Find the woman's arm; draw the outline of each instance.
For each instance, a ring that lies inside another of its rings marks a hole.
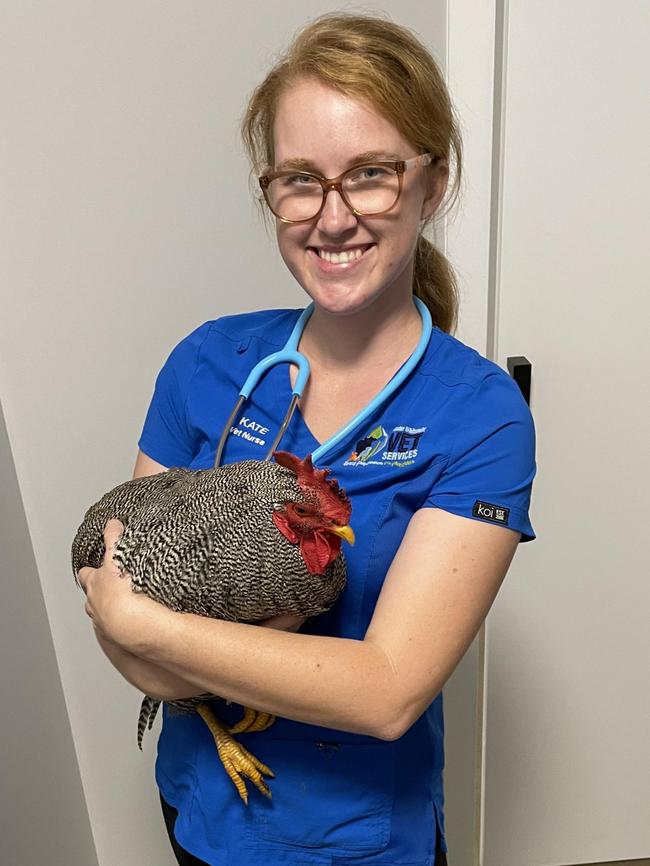
[[[105,655],[120,674],[134,687],[148,696],[164,701],[179,700],[193,697],[206,692],[193,683],[156,664],[147,661],[123,649],[96,629],[95,636]],[[296,631],[305,618],[289,617],[275,617],[260,623],[266,627]]]
[[[108,580],[101,569],[88,574],[88,601],[103,630],[124,648],[207,691],[274,715],[390,740],[402,735],[437,695],[475,637],[499,589],[514,554],[521,533],[428,507],[415,513],[384,582],[371,623],[363,641],[284,632],[172,612],[160,604],[119,589],[125,581]]]
[[[184,679],[159,666],[141,659],[118,646],[96,629],[95,636],[104,653],[112,664],[131,685],[145,694],[157,699],[167,701],[193,697],[202,693],[201,689]]]

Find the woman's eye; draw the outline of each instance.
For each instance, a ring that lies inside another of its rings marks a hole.
[[[361,166],[351,175],[351,179],[355,182],[362,181],[376,180],[381,178],[387,174],[386,170],[379,166]]]
[[[297,186],[307,186],[315,184],[316,180],[312,177],[308,175],[293,175],[285,178],[285,183],[290,186],[296,187]]]

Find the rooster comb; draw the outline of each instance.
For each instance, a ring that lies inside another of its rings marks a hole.
[[[302,459],[290,452],[276,451],[273,456],[278,464],[292,471],[297,477],[298,482],[301,487],[313,487],[320,484],[327,484],[331,492],[347,505],[349,505],[349,501],[345,491],[334,478],[328,478],[331,474],[331,469],[317,469],[313,466],[311,454]]]

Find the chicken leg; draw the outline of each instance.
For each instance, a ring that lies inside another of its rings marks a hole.
[[[257,730],[263,730],[275,721],[275,717],[246,708],[243,719],[235,726],[231,728],[227,727],[220,722],[207,704],[201,704],[195,709],[211,731],[220,757],[226,771],[246,806],[248,802],[248,793],[242,776],[249,778],[263,795],[271,798],[271,792],[263,778],[263,774],[274,778],[274,773],[232,737],[232,733]]]
[[[228,728],[231,734],[246,732],[256,732],[265,730],[275,722],[276,717],[272,715],[243,706],[244,711],[244,715],[240,721],[235,725]]]

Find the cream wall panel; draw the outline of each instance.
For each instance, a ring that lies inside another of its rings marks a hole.
[[[650,856],[649,745],[650,714],[647,550],[650,411],[647,370],[650,363],[647,323],[650,319],[648,235],[650,117],[648,111],[650,5],[632,0],[619,4],[511,1],[508,14],[497,344],[500,364],[510,355],[525,354],[533,363],[531,404],[538,432],[538,472],[531,518],[539,537],[516,563],[516,574],[508,578],[488,620],[485,821],[485,866],[544,866],[641,858]]]
[[[0,581],[2,600],[0,607],[0,681],[3,697],[0,730],[0,834],[3,865],[22,866],[51,862],[52,851],[56,851],[58,860],[66,866],[97,866],[97,859],[68,717],[45,606],[3,416],[0,404]]]

